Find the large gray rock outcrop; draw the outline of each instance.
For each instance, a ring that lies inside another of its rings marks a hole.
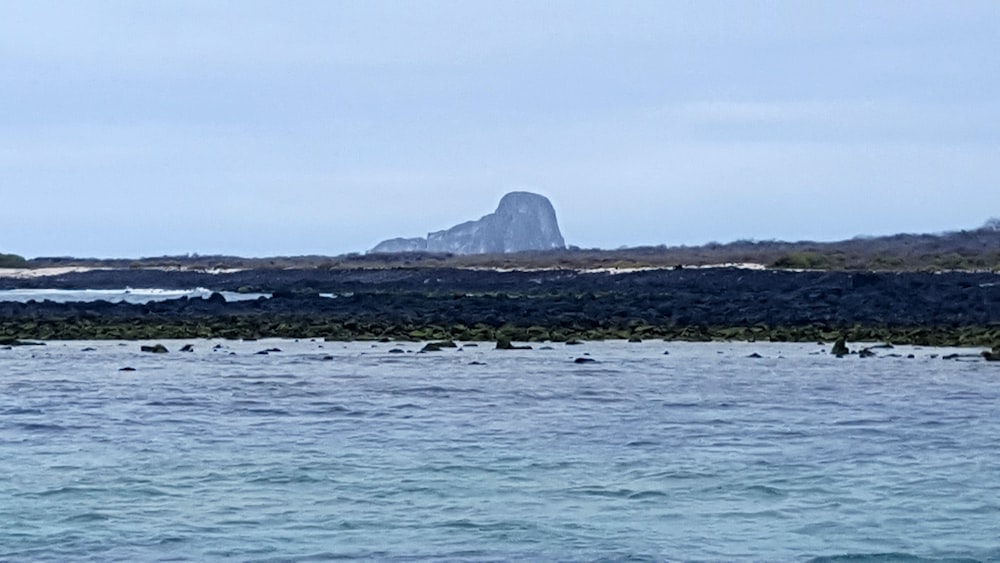
[[[446,230],[429,233],[426,238],[393,238],[380,243],[368,252],[380,253],[413,252],[417,251],[465,254],[509,253],[514,252],[561,249],[566,246],[558,226],[554,209],[548,199],[543,196],[527,192],[512,192],[503,196],[496,211],[477,220],[463,223]]]

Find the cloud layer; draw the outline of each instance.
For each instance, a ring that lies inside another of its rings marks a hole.
[[[360,252],[386,236],[424,233],[487,213],[505,191],[528,188],[552,199],[568,243],[594,248],[641,244],[692,244],[741,238],[827,239],[904,231],[932,231],[976,226],[1000,211],[1000,57],[1000,10],[994,2],[921,3],[819,2],[728,3],[434,2],[162,2],[154,4],[126,2],[11,3],[0,26],[0,175],[5,203],[0,209],[0,250],[36,255],[135,256],[190,252],[255,255]]]

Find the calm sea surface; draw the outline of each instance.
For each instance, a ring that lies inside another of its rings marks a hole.
[[[204,341],[167,342],[169,355],[141,353],[137,342],[70,342],[0,350],[0,560],[324,560],[336,558],[464,560],[553,559],[805,560],[825,557],[881,560],[1000,559],[1000,363],[935,359],[954,350],[918,348],[881,349],[879,358],[833,358],[819,345],[771,344],[591,343],[525,351],[495,351],[490,344],[418,355],[420,344]],[[598,363],[573,363],[587,354]],[[195,352],[176,351],[190,342]]]

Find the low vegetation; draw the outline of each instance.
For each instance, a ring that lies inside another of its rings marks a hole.
[[[723,244],[713,243],[697,246],[650,246],[611,250],[570,248],[566,250],[495,255],[462,255],[423,253],[367,254],[354,253],[338,256],[310,256],[255,258],[192,255],[131,259],[36,258],[27,263],[32,267],[73,266],[121,268],[258,269],[331,269],[434,268],[441,267],[519,269],[559,268],[572,269],[609,269],[656,268],[743,263],[753,263],[775,268],[822,270],[915,271],[963,270],[970,271],[1000,271],[1000,220],[991,219],[982,228],[937,234],[902,234],[879,237],[858,237],[849,240],[830,242],[801,241],[797,242],[741,240]]]
[[[28,267],[29,263],[24,257],[14,254],[4,254],[0,253],[0,268],[24,268]]]

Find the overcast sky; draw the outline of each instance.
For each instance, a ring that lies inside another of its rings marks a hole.
[[[567,243],[587,247],[690,244],[748,239],[833,240],[859,235],[972,229],[1000,211],[1000,2],[778,1],[761,2],[411,1],[8,1],[0,0],[0,250],[34,256],[66,255],[135,257],[190,253],[257,256],[343,253],[366,250],[384,238],[421,235],[490,213],[507,190],[532,190],[552,199]]]

